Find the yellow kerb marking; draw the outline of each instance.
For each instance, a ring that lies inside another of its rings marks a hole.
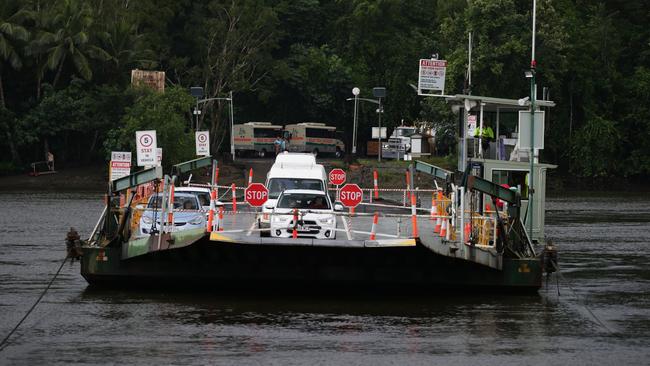
[[[217,232],[212,232],[210,235],[210,240],[213,241],[217,241],[230,242],[234,241],[232,239]]]

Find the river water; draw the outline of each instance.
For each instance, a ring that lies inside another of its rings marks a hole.
[[[339,297],[230,295],[226,296],[158,291],[89,291],[77,265],[66,264],[49,292],[0,352],[0,364],[17,365],[52,364],[265,364],[370,364],[374,365],[435,364],[538,364],[549,365],[588,364],[647,365],[650,361],[650,196],[608,193],[601,195],[575,195],[550,198],[547,203],[547,236],[560,248],[560,263],[564,279],[552,284],[533,296],[423,294],[419,296],[350,296]],[[63,239],[69,227],[74,225],[83,236],[89,233],[101,211],[100,193],[0,193],[0,338],[4,338],[35,301],[60,264],[65,252]]]

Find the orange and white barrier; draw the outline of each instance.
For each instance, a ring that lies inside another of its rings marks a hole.
[[[370,236],[370,240],[376,240],[376,228],[378,224],[378,217],[379,217],[378,213],[375,213],[373,219]]]
[[[409,200],[411,197],[411,193],[409,189],[410,189],[410,181],[411,179],[409,170],[406,170],[406,196]]]
[[[237,208],[236,191],[236,187],[234,183],[233,182],[231,186],[232,196],[232,207],[233,212],[237,213]]]
[[[169,206],[168,217],[168,223],[170,227],[174,227],[174,220],[173,216],[174,208],[174,188],[175,190],[174,184],[170,185],[169,201],[168,208]]]
[[[430,219],[433,220],[436,218],[437,214],[437,205],[435,197],[435,193],[432,193],[431,204]]]
[[[253,168],[251,167],[249,171],[248,181],[248,185],[252,184],[253,180]]]
[[[293,214],[293,223],[294,223],[293,227],[292,238],[295,239],[297,238],[297,234],[298,218],[298,210],[296,209],[294,209]]]
[[[411,205],[411,213],[412,229],[413,237],[416,238],[419,236],[418,229],[417,219],[416,200],[416,196],[414,193],[410,193]]]
[[[220,206],[219,208],[218,221],[217,223],[218,231],[222,231],[224,230],[223,226],[224,210],[223,206]]]
[[[374,197],[375,199],[379,198],[378,179],[378,173],[376,169],[374,170],[373,171],[373,182],[374,188],[373,186],[374,192]]]
[[[209,233],[213,231],[214,221],[214,212],[216,197],[216,191],[213,189],[211,192],[210,208],[209,210],[207,226],[207,232],[210,232]]]

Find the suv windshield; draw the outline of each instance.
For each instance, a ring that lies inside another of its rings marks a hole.
[[[178,195],[174,197],[174,209],[198,210],[199,208],[197,204],[197,199],[193,196],[178,196]],[[161,208],[161,196],[156,195],[150,198],[147,208]]]
[[[395,130],[395,136],[399,137],[402,136],[407,136],[415,133],[415,129],[399,128]]]
[[[280,208],[287,208],[310,209],[330,209],[330,206],[326,196],[322,195],[306,194],[292,194],[284,194],[279,201],[277,207]]]
[[[269,189],[269,199],[277,199],[281,193],[285,190],[292,189],[304,189],[313,190],[324,191],[324,187],[322,181],[317,179],[286,178],[271,178],[268,185]]]

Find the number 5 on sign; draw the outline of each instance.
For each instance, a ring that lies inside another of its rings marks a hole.
[[[196,156],[210,156],[210,150],[209,131],[195,131]]]

